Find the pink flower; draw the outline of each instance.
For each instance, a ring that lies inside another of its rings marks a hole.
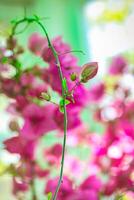
[[[71,50],[70,46],[62,41],[62,37],[59,36],[59,37],[54,38],[52,41],[52,43],[55,49],[59,54],[59,58],[60,60],[61,66],[65,67],[64,68],[73,66],[75,65],[76,67],[77,61],[76,57],[75,57],[71,54],[66,52],[69,52]],[[44,48],[42,52],[42,57],[44,60],[45,61],[52,64],[53,65],[55,65],[55,58],[54,58],[52,50],[48,47],[48,45],[47,43],[44,47]]]
[[[115,180],[112,179],[114,178],[110,179],[110,181],[104,185],[104,187],[103,194],[107,196],[108,196],[114,193],[115,192],[117,188],[117,184],[116,184]]]
[[[98,192],[101,191],[102,187],[102,183],[100,179],[94,175],[93,176],[89,176],[81,185],[80,188],[83,190],[93,190]]]
[[[53,113],[55,106],[51,105],[46,105],[48,106],[41,107],[34,104],[30,104],[25,108],[23,112],[24,120],[24,124],[21,131],[21,135],[25,138],[30,139],[35,139],[52,130],[56,129],[56,126],[54,120],[52,119]]]
[[[123,130],[124,133],[128,136],[132,137],[134,140],[134,126],[133,122],[129,121],[126,119],[125,121],[123,118],[119,124],[119,128],[122,130]]]
[[[1,92],[5,94],[9,97],[14,98],[16,97],[16,95],[20,94],[21,88],[21,87],[17,82],[16,80],[12,79],[11,79],[6,78],[2,80],[1,79],[2,83],[0,87]]]
[[[19,180],[15,178],[13,178],[13,194],[15,195],[19,192],[23,192],[23,193],[27,191],[28,189],[28,184],[25,182],[21,180]]]
[[[42,83],[43,84],[36,84],[32,85],[30,89],[29,88],[27,92],[28,98],[29,96],[32,97],[36,97],[40,99],[41,97],[41,93],[43,92],[47,92],[47,88],[46,84]]]
[[[25,86],[28,87],[28,86],[33,84],[34,81],[34,77],[32,73],[23,73],[20,78],[20,81],[21,85],[25,87]]]
[[[62,150],[62,145],[60,144],[55,144],[55,145],[47,149],[46,148],[44,153],[45,157],[45,158],[48,162],[48,163],[52,165],[53,164],[55,164],[60,161],[58,160],[61,158]]]
[[[89,101],[97,101],[101,100],[102,96],[103,97],[105,90],[105,85],[103,83],[99,83],[99,84],[94,85],[90,88],[89,93]]]
[[[78,88],[77,86],[73,93],[73,95],[74,103],[70,104],[73,106],[71,107],[78,107],[76,106],[83,108],[81,107],[85,107],[89,102],[89,96],[88,91],[89,93],[88,89],[86,89],[83,85],[79,85]]]
[[[34,157],[35,146],[35,142],[31,141],[24,140],[23,138],[19,136],[14,136],[16,137],[13,137],[4,141],[4,143],[6,150],[10,152],[11,153],[21,154],[20,155],[21,157],[25,159],[32,160]]]
[[[75,192],[68,196],[65,200],[99,200],[99,197],[96,191],[92,190],[79,190]]]
[[[59,54],[59,58],[61,66],[62,71],[64,76],[67,80],[68,84],[73,86],[72,82],[70,79],[70,77],[71,73],[76,72],[80,72],[80,67],[78,67],[77,60],[71,53],[65,53],[71,51],[71,49],[69,45],[63,42],[61,37],[58,37],[51,41],[55,49]],[[61,84],[58,71],[58,67],[56,66],[56,62],[52,52],[48,47],[46,44],[46,47],[44,47],[42,54],[43,59],[50,64],[49,68],[44,70],[43,71],[43,78],[46,82],[50,84],[52,88],[60,93],[61,91]]]
[[[41,37],[38,33],[35,33],[31,35],[29,39],[28,46],[31,51],[37,55],[41,55],[42,51],[42,50],[44,47],[45,45],[46,47],[47,42],[46,38]]]
[[[112,62],[109,69],[109,73],[113,75],[116,75],[121,74],[126,70],[127,64],[126,60],[122,57],[120,56],[116,57],[115,57]]]
[[[72,187],[73,187],[72,183],[73,184],[71,180],[68,179],[70,178],[64,177],[63,178],[63,183],[61,185],[57,198],[57,200],[62,200],[67,198],[65,197],[68,197],[73,191]],[[45,193],[48,194],[46,193],[52,192],[52,194],[54,194],[58,181],[59,178],[56,178],[48,180],[47,184],[46,185]]]
[[[16,102],[11,104],[10,105],[8,111],[12,113],[13,115],[13,111],[15,114],[15,112],[22,113],[22,111],[25,109],[26,105],[27,107],[29,103],[26,97],[26,96],[19,94],[21,95],[17,95],[16,98]]]
[[[35,175],[40,178],[43,178],[48,176],[50,172],[49,170],[40,168],[38,165],[36,165],[34,171],[35,169]]]
[[[49,174],[49,170],[47,169],[43,169],[33,160],[22,160],[18,166],[17,168],[16,166],[16,172],[18,176],[23,177],[24,180],[29,180],[29,181],[33,179],[33,177],[42,178],[44,178],[48,176]]]
[[[79,114],[79,109],[75,108],[74,109],[72,108],[67,107],[68,123],[68,129],[71,129],[75,128],[81,124],[80,115],[79,117],[80,112]],[[62,114],[59,110],[59,108],[56,108],[54,112],[54,114],[53,118],[57,126],[60,130],[63,130],[64,128],[64,117],[63,112]]]
[[[55,65],[50,65],[48,69],[44,69],[42,70],[43,72],[42,71],[43,75],[43,80],[51,86],[53,90],[57,91],[57,92],[61,93],[61,82],[59,76],[58,67]],[[64,65],[62,66],[61,66],[63,74],[67,81],[69,89],[70,88],[72,88],[74,84],[70,79],[70,77],[71,73],[75,72],[79,72],[80,71],[80,67],[71,65],[71,67],[69,64],[69,67],[65,67],[65,65]]]

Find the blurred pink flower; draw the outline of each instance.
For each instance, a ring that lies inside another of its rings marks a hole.
[[[101,181],[97,176],[93,175],[94,176],[90,176],[86,179],[84,181],[80,186],[81,189],[84,190],[93,190],[97,192],[101,191],[102,187],[102,182]]]
[[[117,56],[119,57],[116,57],[113,59],[109,69],[109,73],[113,75],[116,75],[121,74],[126,71],[127,65],[127,61],[125,60],[126,59],[121,56]]]
[[[75,192],[68,196],[65,200],[99,200],[99,197],[96,191],[92,190],[79,190]]]
[[[53,117],[53,114],[55,107],[54,105],[49,105],[42,107],[38,106],[35,104],[30,104],[24,109],[23,114],[24,120],[24,124],[21,130],[21,136],[27,139],[35,139],[41,137],[41,136],[49,131],[56,129],[56,125],[52,117]]]
[[[69,181],[69,178],[64,176],[63,179],[63,181],[60,188],[57,198],[57,200],[61,200],[65,199],[66,200],[66,199],[73,191],[73,183],[70,179]],[[52,192],[52,194],[54,194],[58,181],[59,178],[55,178],[53,179],[49,179],[46,185],[45,191],[46,195],[47,193]]]
[[[47,160],[50,165],[56,164],[59,163],[59,159],[61,158],[62,152],[62,145],[60,144],[55,144],[55,145],[46,149],[45,150],[44,152],[45,160]]]
[[[42,51],[42,50],[44,47],[45,45],[46,47],[47,42],[46,38],[45,38],[41,36],[37,33],[33,33],[30,37],[28,42],[28,46],[31,51],[37,55],[41,55]]]
[[[73,129],[80,125],[81,124],[80,115],[79,117],[80,112],[79,112],[80,110],[76,108],[72,108],[71,106],[71,108],[67,107],[68,123],[68,129]],[[60,128],[58,129],[63,130],[64,128],[64,122],[63,124],[64,117],[63,112],[62,114],[59,110],[59,108],[56,108],[54,112],[53,119],[55,122],[57,126],[57,128]]]
[[[96,84],[92,86],[91,87],[89,90],[89,101],[93,102],[96,101],[94,102],[101,100],[102,96],[103,97],[105,93],[105,85],[102,83],[98,83],[100,84]]]
[[[52,41],[52,43],[54,47],[57,52],[58,54],[59,52],[59,57],[61,65],[62,66],[64,66],[64,68],[73,66],[77,64],[77,58],[75,57],[70,53],[67,53],[71,51],[71,50],[70,46],[62,41],[62,37],[60,36],[55,38]],[[47,42],[42,51],[42,57],[44,60],[45,61],[52,64],[53,65],[55,65],[55,59],[53,55],[52,50],[49,48]]]
[[[18,154],[22,157],[27,160],[27,159],[30,160],[34,159],[34,153],[36,144],[35,141],[28,141],[19,136],[15,136],[11,138],[4,141],[4,143],[6,150],[10,152],[10,153],[14,153]]]
[[[21,180],[19,180],[15,178],[13,178],[13,194],[15,195],[19,192],[23,192],[23,193],[27,191],[28,189],[28,184],[20,179]]]

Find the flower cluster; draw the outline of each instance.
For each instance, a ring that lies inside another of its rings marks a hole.
[[[18,165],[11,165],[7,171],[13,175],[13,193],[18,196],[21,191],[23,192],[28,191],[30,186],[33,187],[33,180],[37,178],[46,178],[46,181],[50,173],[50,166],[59,165],[60,159],[61,159],[62,147],[59,143],[44,150],[44,155],[48,166],[42,169],[37,161],[37,157],[36,155],[41,138],[50,131],[56,131],[58,136],[59,133],[63,134],[64,126],[64,122],[63,124],[64,117],[62,112],[61,85],[58,68],[52,51],[47,42],[47,39],[36,33],[29,38],[28,45],[29,50],[34,54],[42,58],[47,65],[45,68],[37,65],[31,67],[23,66],[20,61],[20,57],[23,53],[25,51],[12,36],[5,41],[5,45],[0,48],[0,59],[1,57],[0,69],[1,73],[0,78],[0,92],[5,95],[11,100],[7,110],[13,117],[9,124],[9,128],[13,133],[12,137],[4,141],[4,146],[6,150],[12,154],[18,154],[20,159]],[[59,57],[59,59],[64,78],[66,81],[67,89],[66,93],[68,124],[68,130],[71,131],[82,125],[80,114],[82,110],[88,103],[88,91],[83,84],[96,75],[99,66],[94,62],[82,67],[78,66],[78,61],[76,57],[71,54],[71,49],[69,45],[63,42],[62,37],[58,37],[52,40],[52,44]],[[53,99],[53,93],[57,93],[57,100]],[[22,120],[22,124],[17,123],[20,117]]]
[[[97,135],[92,136],[90,141],[91,143],[93,152],[92,159],[93,164],[98,168],[101,173],[107,176],[107,179],[104,183],[102,194],[108,196],[118,193],[119,191],[123,193],[127,191],[133,192],[134,186],[134,180],[133,176],[134,170],[134,123],[134,112],[133,105],[134,107],[133,94],[133,90],[131,86],[131,79],[133,79],[132,70],[124,57],[119,56],[114,58],[108,70],[107,78],[102,82],[91,88],[91,96],[90,100],[94,103],[97,102],[98,105],[94,111],[94,120],[102,124],[104,128],[104,134],[101,136]],[[129,81],[126,84],[126,79]]]
[[[121,56],[115,57],[109,67],[108,72],[102,81],[96,84],[94,83],[88,88],[83,84],[95,76],[99,67],[96,62],[87,63],[83,67],[79,67],[77,58],[71,53],[71,49],[69,45],[63,42],[62,37],[57,37],[52,40],[52,44],[58,54],[62,72],[67,85],[66,98],[66,103],[68,120],[67,147],[65,159],[65,165],[63,181],[56,200],[99,200],[113,196],[118,200],[123,193],[133,197],[134,185],[134,112],[133,89],[130,82],[133,73],[126,59]],[[19,155],[19,160],[17,164],[10,165],[6,171],[12,175],[13,179],[13,194],[19,198],[21,194],[25,194],[32,189],[33,195],[33,199],[38,199],[36,193],[34,180],[41,179],[45,182],[45,187],[42,193],[47,196],[51,191],[54,195],[58,182],[57,171],[60,167],[63,147],[60,142],[64,129],[64,117],[62,107],[63,100],[61,96],[62,90],[58,68],[52,51],[48,44],[47,39],[35,33],[28,39],[28,48],[30,52],[41,58],[45,62],[43,67],[37,64],[29,67],[23,66],[20,60],[20,56],[23,55],[24,50],[12,36],[5,41],[5,45],[0,48],[0,92],[10,99],[7,111],[14,117],[9,123],[9,127],[12,132],[12,136],[4,141],[4,147],[9,153]],[[99,124],[103,131],[103,135],[97,134],[98,130],[92,130],[92,124],[88,118],[88,125],[82,121],[81,114],[84,109],[89,113],[93,109],[93,116],[94,124]],[[51,131],[54,131],[56,138],[56,142],[46,146],[44,145],[40,150],[41,142]],[[39,162],[38,153],[42,154],[43,165]],[[75,155],[75,149],[80,152],[80,156]],[[21,117],[22,123],[18,123]],[[52,97],[56,95],[56,98]],[[82,153],[83,148],[84,154]]]

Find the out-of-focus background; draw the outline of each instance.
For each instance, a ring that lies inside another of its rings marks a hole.
[[[2,38],[10,31],[10,21],[13,19],[20,19],[24,14],[24,7],[25,5],[28,16],[35,14],[45,19],[43,21],[48,31],[51,38],[58,35],[61,35],[65,41],[71,45],[73,50],[81,50],[86,54],[76,54],[79,58],[79,65],[91,61],[97,61],[99,64],[99,72],[96,80],[92,80],[92,85],[96,81],[101,80],[107,70],[107,64],[114,55],[123,54],[134,64],[134,0],[62,0],[31,0],[27,1],[21,0],[0,0],[0,41],[2,44]],[[13,163],[17,162],[18,158],[10,155],[4,150],[2,150],[3,145],[2,142],[10,133],[7,127],[7,123],[11,117],[4,111],[8,103],[5,98],[0,96],[0,162]],[[4,177],[0,177],[0,200],[12,200],[11,195],[10,177],[6,176]],[[18,36],[20,43],[25,46],[28,36],[33,32],[39,31],[42,35],[42,32],[35,25],[31,25],[24,33]],[[92,126],[95,131],[101,132],[101,127],[96,124]],[[128,83],[134,87],[134,80],[130,79]],[[87,115],[86,112],[83,118],[86,122]],[[0,164],[0,171],[3,166]],[[28,58],[26,54],[26,63]]]

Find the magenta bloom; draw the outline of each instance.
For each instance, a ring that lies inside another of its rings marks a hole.
[[[103,83],[99,83],[99,84],[94,85],[90,88],[89,93],[89,101],[98,101],[103,97],[105,90],[105,85]]]
[[[60,161],[58,160],[61,158],[62,152],[62,145],[60,144],[55,144],[55,145],[47,149],[45,149],[44,156],[45,154],[45,158],[48,162],[48,163],[52,165],[53,164],[55,164]]]
[[[91,190],[79,190],[75,192],[68,196],[65,200],[99,200],[99,197],[97,193],[95,192],[97,191]]]
[[[20,94],[21,88],[21,86],[19,85],[20,84],[15,81],[17,80],[6,78],[2,80],[1,79],[2,83],[0,86],[0,91],[5,94],[9,97],[11,98],[15,98],[16,96],[16,95]]]
[[[55,49],[59,54],[59,57],[61,65],[62,66],[66,68],[66,67],[70,67],[76,65],[77,63],[77,58],[72,55],[72,54],[66,52],[69,52],[71,50],[70,46],[62,41],[62,37],[60,36],[55,38],[52,41],[52,43]],[[48,46],[47,42],[46,45],[45,44],[42,52],[42,58],[43,58],[45,62],[52,63],[50,64],[55,65],[55,59],[51,50]]]
[[[29,141],[25,140],[21,137],[20,136],[17,136],[13,137],[4,141],[4,143],[6,150],[10,152],[11,153],[21,154],[20,155],[21,157],[25,159],[32,160],[34,157],[35,145],[36,145],[34,141]]]
[[[34,104],[30,104],[25,108],[23,112],[24,120],[24,124],[21,131],[21,135],[25,138],[29,139],[33,139],[37,138],[41,136],[49,131],[56,129],[56,126],[54,120],[52,119],[54,107],[53,105],[50,105],[42,107],[38,106]]]
[[[81,124],[81,122],[79,114],[80,114],[79,112],[80,110],[76,108],[73,109],[72,106],[70,109],[68,106],[67,110],[68,120],[68,129],[72,129],[75,128]],[[64,122],[64,117],[63,112],[62,114],[59,110],[59,108],[56,108],[54,112],[54,114],[53,118],[57,126],[57,129],[58,127],[61,131],[62,130],[64,129],[64,125],[63,120]]]
[[[19,192],[23,192],[23,193],[27,191],[28,189],[28,184],[25,182],[21,180],[18,181],[16,178],[13,178],[13,194],[15,195]]]
[[[54,39],[53,38],[52,43],[55,48],[55,49],[59,54],[59,58],[61,66],[62,71],[64,76],[67,80],[68,84],[68,86],[73,86],[73,84],[70,78],[71,73],[76,72],[74,73],[79,73],[80,71],[80,67],[78,67],[77,58],[72,55],[71,53],[66,53],[72,50],[71,49],[69,45],[63,42],[61,37],[58,37]],[[51,87],[56,91],[61,92],[61,84],[58,72],[58,68],[57,68],[55,59],[52,52],[48,46],[45,46],[42,52],[42,56],[44,60],[45,61],[49,63],[49,68],[43,70],[43,80],[50,84]]]
[[[41,36],[37,33],[34,33],[34,35],[33,33],[29,39],[29,41],[28,46],[31,51],[37,55],[41,55],[42,51],[42,49],[45,47],[43,46],[47,44],[47,40]]]
[[[67,197],[71,194],[72,194],[73,190],[72,187],[73,189],[73,184],[71,180],[70,181],[68,177],[63,177],[63,183],[61,185],[58,195],[57,200],[61,200],[65,199],[66,200]],[[45,192],[46,194],[50,192],[50,191],[54,194],[58,181],[59,178],[57,177],[58,178],[48,180],[48,183],[47,181]]]
[[[34,79],[35,79],[33,74],[31,73],[25,73],[21,75],[20,81],[21,85],[25,87],[25,86],[28,87],[28,86],[33,84],[34,83]]]
[[[101,191],[102,187],[102,183],[100,179],[94,175],[93,176],[89,176],[81,185],[80,188],[83,190],[91,190],[89,189],[94,190],[98,192]]]
[[[116,75],[121,74],[126,70],[127,64],[126,60],[122,57],[120,56],[116,57],[115,57],[112,62],[109,69],[109,73],[113,75]]]

